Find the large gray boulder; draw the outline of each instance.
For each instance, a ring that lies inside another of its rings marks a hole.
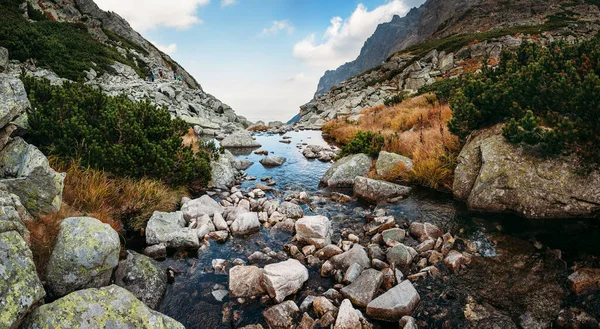
[[[296,219],[300,218],[304,216],[304,213],[301,207],[297,204],[290,202],[285,202],[281,203],[277,209],[278,212],[285,216],[289,218]]]
[[[34,263],[32,258],[33,256],[24,238],[15,230],[0,231],[0,328],[17,328],[18,324],[33,306],[43,299],[46,294],[44,289],[38,277]]]
[[[325,186],[334,187],[352,187],[357,176],[365,176],[370,171],[372,159],[367,154],[358,154],[354,155],[348,156],[337,161],[329,168],[321,179],[321,184]]]
[[[62,200],[62,195],[65,174],[58,173],[51,168],[47,159],[41,151],[34,146],[26,143],[22,138],[18,137],[7,144],[0,152],[0,182],[6,185],[9,192],[19,196],[23,204],[32,215],[42,215],[57,212],[60,208]]]
[[[598,216],[600,209],[600,171],[596,170],[587,174],[581,174],[578,162],[569,157],[540,158],[535,156],[528,148],[508,143],[502,135],[502,124],[487,129],[478,131],[473,133],[460,153],[454,179],[453,189],[455,198],[465,201],[470,209],[481,211],[502,212],[516,212],[528,218],[558,218]]]
[[[260,227],[260,222],[258,218],[258,214],[254,212],[246,212],[239,215],[231,225],[231,230],[233,235],[245,235],[259,231]]]
[[[420,296],[410,281],[406,280],[386,292],[369,303],[366,310],[367,315],[377,320],[390,321],[399,321],[404,316],[410,316],[418,305],[420,301]]]
[[[60,231],[57,237],[55,245],[47,266],[46,276],[48,285],[53,295],[57,297],[64,296],[74,291],[83,289],[103,287],[109,284],[114,268],[118,265],[120,248],[119,234],[111,228],[109,224],[104,224],[95,218],[87,217],[72,217],[63,220],[60,225]]]
[[[207,215],[212,216],[217,213],[221,214],[224,212],[224,208],[216,201],[207,195],[204,195],[199,198],[191,200],[185,202],[181,208],[181,211],[183,215],[183,218],[187,221]]]
[[[212,187],[226,189],[234,185],[236,176],[237,170],[232,164],[229,158],[223,155],[222,155],[216,160],[211,162],[211,181],[210,186]]]
[[[6,74],[0,74],[0,127],[3,127],[25,112],[25,110],[31,107],[31,105],[28,99],[23,83],[18,79]],[[0,50],[0,73],[2,70],[2,55]]]
[[[44,305],[38,308],[29,315],[24,322],[22,328],[27,329],[64,328],[95,328],[118,329],[186,329],[183,325],[171,318],[152,310],[139,300],[127,290],[114,285],[97,289],[93,288],[74,292],[49,304]]]
[[[395,168],[396,168],[401,164],[408,170],[412,169],[413,165],[412,160],[404,156],[394,153],[387,152],[385,151],[381,151],[376,162],[376,170],[378,175],[385,177],[392,175]]]
[[[268,265],[264,267],[264,272],[261,279],[261,283],[271,298],[280,303],[288,296],[293,294],[300,290],[304,283],[308,280],[309,276],[307,268],[295,259],[290,259],[283,262]]]
[[[256,148],[261,147],[261,144],[256,141],[253,136],[251,132],[241,130],[233,133],[229,135],[222,140],[220,144],[222,147],[229,148]]]
[[[410,194],[411,189],[412,188],[384,181],[371,179],[359,176],[355,178],[354,189],[354,195],[359,198],[373,203],[377,203],[389,200],[390,199],[402,196],[406,196]]]
[[[295,222],[296,236],[296,240],[300,243],[310,244],[319,249],[331,244],[331,221],[325,216],[317,215],[319,216],[306,216]]]
[[[185,227],[186,222],[181,211],[170,213],[155,211],[148,222],[145,232],[147,245],[164,244],[173,248],[198,248],[200,244],[197,232],[195,230]]]
[[[156,310],[167,288],[167,275],[166,270],[162,269],[159,263],[148,257],[128,250],[126,259],[119,262],[115,275],[115,284],[130,291],[133,295],[149,307]]]
[[[353,283],[341,289],[341,293],[344,297],[349,299],[356,307],[366,307],[373,299],[383,280],[383,275],[380,271],[373,269],[365,269]]]
[[[286,158],[279,156],[273,155],[269,155],[260,160],[260,163],[265,167],[276,167],[280,166],[284,164],[286,160]]]

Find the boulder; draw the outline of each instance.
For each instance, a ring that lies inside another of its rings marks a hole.
[[[258,148],[262,145],[256,141],[250,132],[241,130],[242,131],[237,131],[231,134],[226,137],[221,141],[220,145],[225,148]]]
[[[327,217],[318,215],[319,216],[306,216],[295,222],[296,240],[300,243],[304,243],[313,245],[319,249],[323,248],[331,243],[331,222]]]
[[[413,256],[407,247],[403,244],[400,244],[388,249],[386,256],[388,263],[397,265],[402,266],[406,266],[411,264],[413,260]]]
[[[295,259],[289,259],[289,260],[282,262],[265,266],[263,275],[261,281],[261,283],[271,298],[275,299],[279,303],[283,301],[286,297],[295,293],[300,290],[303,285],[308,279],[308,271],[305,266]]]
[[[586,268],[581,268],[575,272],[570,275],[567,279],[567,283],[571,291],[577,295],[581,295],[594,292],[600,291],[600,269]]]
[[[235,183],[235,176],[237,172],[232,163],[228,157],[222,155],[216,160],[211,161],[211,181],[210,186],[212,187],[226,189],[234,185]]]
[[[370,171],[372,158],[365,154],[358,154],[354,155],[348,156],[337,161],[329,168],[321,179],[320,183],[324,186],[335,187],[352,187],[357,176],[365,176]]]
[[[260,222],[258,218],[258,214],[254,212],[245,212],[247,213],[240,214],[231,225],[231,230],[233,235],[245,235],[259,231],[260,227]]]
[[[349,250],[343,253],[333,256],[329,260],[335,269],[346,271],[349,267],[355,263],[357,263],[364,269],[369,268],[371,263],[369,259],[368,255],[364,247],[358,244],[354,244],[354,246]]]
[[[413,168],[413,164],[412,160],[404,156],[394,153],[387,152],[385,151],[381,151],[376,162],[376,168],[377,174],[383,177],[387,177],[393,174],[395,169],[402,163],[404,167],[407,171]]]
[[[111,228],[109,224],[104,224],[95,218],[87,217],[72,217],[63,220],[60,225],[60,231],[56,239],[53,251],[47,264],[46,275],[48,286],[53,295],[57,297],[64,296],[74,291],[83,289],[104,287],[109,284],[114,268],[118,265],[120,248],[119,234]]]
[[[0,328],[16,328],[21,320],[29,311],[36,304],[45,297],[46,293],[38,277],[35,266],[33,262],[33,256],[24,238],[15,230],[8,230],[3,232],[2,227],[0,229]]]
[[[127,255],[126,259],[120,261],[115,274],[115,284],[130,291],[133,295],[145,304],[152,309],[157,309],[161,300],[165,293],[167,288],[167,274],[165,269],[161,268],[160,264],[154,260],[148,257],[132,251],[127,251]]]
[[[184,203],[181,210],[183,217],[187,222],[195,218],[199,218],[205,215],[213,216],[215,213],[221,214],[224,212],[224,208],[216,201],[207,195],[203,195],[203,196],[197,199],[191,200]]]
[[[51,168],[47,159],[41,151],[34,146],[26,143],[23,139],[17,137],[6,145],[0,152],[0,182],[6,185],[9,192],[19,196],[23,204],[32,215],[42,215],[57,212],[61,205],[65,174],[58,173]]]
[[[279,156],[273,155],[269,155],[260,160],[260,163],[265,167],[276,167],[280,166],[284,164],[286,160],[286,158]]]
[[[357,311],[353,307],[351,301],[345,298],[342,302],[339,308],[338,315],[333,329],[363,329]]]
[[[321,317],[327,313],[330,312],[333,314],[337,313],[338,309],[325,297],[321,296],[317,296],[313,301],[313,308],[317,316]]]
[[[163,244],[173,248],[198,248],[200,244],[197,232],[195,230],[185,227],[186,222],[181,211],[170,213],[155,211],[148,222],[145,232],[146,239],[146,243],[150,245],[159,244]]]
[[[367,305],[366,314],[375,319],[385,321],[399,321],[404,316],[411,315],[420,302],[420,296],[410,281],[406,280],[386,292],[372,301]]]
[[[355,178],[354,187],[354,195],[359,198],[370,202],[377,203],[401,196],[408,196],[412,188],[384,181],[371,179],[359,176]]]
[[[537,157],[529,148],[509,143],[502,135],[503,124],[472,133],[458,158],[453,187],[454,197],[465,201],[470,209],[481,211],[502,212],[516,212],[528,218],[551,218],[592,217],[600,214],[600,171],[596,170],[582,175],[578,163],[573,157],[557,157],[547,158]]]
[[[14,77],[6,74],[0,74],[0,127],[5,127],[10,122],[25,112],[25,110],[31,107],[31,105],[29,101],[23,84],[20,79]],[[2,52],[0,49],[0,73],[2,70]]]
[[[292,301],[287,301],[280,304],[273,306],[269,308],[263,312],[263,316],[270,329],[287,329],[294,328],[295,323],[296,323],[295,319],[299,316],[300,311],[296,304]]]
[[[303,217],[304,215],[302,208],[298,205],[294,203],[285,201],[287,202],[285,202],[281,203],[277,209],[278,212],[285,216],[289,218],[296,219]]]
[[[169,317],[152,310],[139,300],[127,290],[114,285],[98,289],[93,288],[74,292],[51,303],[39,307],[27,317],[22,327],[24,329],[55,328],[79,328],[136,329],[186,329],[183,325]]]
[[[231,297],[250,297],[263,295],[265,291],[261,284],[261,280],[264,270],[259,268],[256,266],[236,266],[231,268],[229,274],[229,293]]]
[[[358,307],[366,307],[373,299],[383,280],[383,275],[380,271],[373,269],[365,269],[353,283],[341,289],[341,294],[352,302],[352,304]]]

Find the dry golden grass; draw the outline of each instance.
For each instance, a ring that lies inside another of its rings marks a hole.
[[[460,147],[458,138],[450,133],[447,128],[447,122],[452,116],[452,112],[448,105],[441,105],[436,102],[434,95],[423,95],[409,99],[398,105],[390,107],[380,106],[362,110],[363,115],[357,123],[348,123],[344,117],[328,122],[323,128],[323,132],[327,134],[338,143],[344,145],[350,142],[359,131],[371,131],[381,134],[385,140],[383,150],[400,154],[412,158],[415,167],[407,171],[403,167],[395,168],[392,174],[381,178],[392,181],[404,181],[438,189],[450,189],[453,177],[454,161]]]
[[[54,158],[50,158],[51,166],[60,172],[66,172],[65,184],[63,192],[63,204],[59,212],[36,219],[27,223],[27,227],[31,233],[31,247],[36,265],[40,273],[44,274],[44,269],[52,250],[57,235],[60,229],[60,224],[63,219],[75,216],[90,216],[110,225],[123,236],[127,230],[142,231],[147,221],[154,211],[175,211],[181,197],[187,192],[169,187],[162,182],[150,179],[134,179],[114,177],[106,172],[88,168],[80,168],[76,162],[64,163]]]
[[[255,132],[265,132],[269,130],[269,127],[267,126],[261,125],[263,126],[259,125],[257,126],[253,126],[249,128],[248,127],[248,131]]]
[[[201,148],[201,146],[199,140],[194,131],[193,128],[189,128],[187,132],[188,133],[183,136],[182,137],[182,144],[187,147],[191,147],[194,153],[197,153]]]

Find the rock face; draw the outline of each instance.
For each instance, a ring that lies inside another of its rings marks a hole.
[[[298,261],[294,259],[290,259],[276,264],[272,264],[265,266],[263,275],[261,281],[262,285],[268,293],[270,297],[274,299],[279,303],[283,301],[288,296],[297,292],[308,279],[308,270]]]
[[[475,132],[471,135],[459,156],[453,185],[455,198],[466,201],[470,209],[483,211],[502,212],[506,211],[515,212],[529,218],[559,218],[596,216],[600,208],[600,172],[596,170],[586,175],[579,174],[577,164],[569,158],[560,158],[544,159],[534,156],[531,151],[522,147],[509,144],[502,135],[502,125],[497,125],[491,128]]]
[[[370,171],[372,158],[365,154],[357,154],[355,155],[347,156],[335,162],[335,164],[329,168],[321,179],[321,184],[325,186],[334,187],[352,187],[357,176],[365,176]]]
[[[377,174],[384,177],[390,175],[395,167],[396,168],[399,164],[403,164],[406,169],[408,170],[412,168],[413,164],[412,160],[399,154],[382,151],[379,154],[376,164],[376,168]]]
[[[331,222],[327,217],[318,215],[320,216],[306,216],[300,219],[295,223],[296,235],[296,240],[300,243],[304,243],[313,245],[317,248],[320,249],[331,243]]]
[[[221,141],[221,146],[227,148],[258,148],[262,145],[256,141],[253,137],[251,132],[246,131],[238,131],[226,137]]]
[[[104,224],[95,218],[87,217],[72,217],[63,220],[60,225],[60,230],[52,253],[48,263],[46,276],[50,289],[55,296],[63,296],[77,290],[89,288],[96,288],[108,285],[114,268],[118,265],[120,246],[119,235],[108,224]]]
[[[98,289],[88,289],[74,292],[49,304],[44,305],[38,308],[26,318],[22,328],[27,329],[76,328],[89,327],[87,328],[136,329],[140,328],[149,329],[184,329],[185,327],[178,322],[149,308],[128,291],[115,285]]]
[[[406,196],[410,194],[411,188],[393,183],[361,177],[360,176],[355,178],[354,187],[354,193],[356,197],[370,202],[377,203],[401,196]]]
[[[126,259],[119,262],[118,268],[115,273],[115,284],[130,291],[133,295],[149,307],[153,309],[157,308],[167,288],[167,277],[166,270],[162,269],[159,263],[148,257],[128,250]]]
[[[10,230],[3,232],[0,229],[0,310],[1,308],[0,325],[1,328],[13,328],[26,315],[30,308],[43,298],[46,294],[37,274],[33,261],[31,252],[27,244],[21,235],[16,230]]]
[[[366,311],[367,315],[375,319],[386,321],[399,321],[404,316],[411,315],[420,302],[420,297],[411,282],[407,280],[408,281],[404,281],[369,303]]]
[[[145,233],[146,237],[146,243],[150,245],[163,244],[173,248],[198,248],[200,243],[197,232],[195,230],[185,227],[186,222],[181,211],[171,213],[167,213],[155,211],[148,222]]]
[[[276,167],[280,166],[284,164],[286,160],[284,157],[273,155],[269,155],[271,156],[267,156],[260,160],[260,163],[265,167]]]

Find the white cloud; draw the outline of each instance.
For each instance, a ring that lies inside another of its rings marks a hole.
[[[233,5],[237,3],[237,0],[221,0],[221,7],[225,7]]]
[[[177,50],[177,44],[173,43],[174,44],[164,45],[160,44],[154,41],[151,41],[152,44],[154,44],[154,46],[163,52],[169,55],[173,55]]]
[[[311,66],[322,68],[333,69],[344,63],[355,59],[358,55],[362,46],[368,37],[373,34],[377,26],[381,23],[390,21],[394,15],[398,15],[402,16],[408,12],[409,8],[403,0],[393,0],[370,11],[363,4],[359,4],[355,10],[349,18],[345,20],[340,17],[333,17],[330,22],[330,25],[323,34],[322,38],[319,40],[316,34],[311,34],[301,41],[295,44],[293,52],[294,56]]]
[[[139,31],[146,31],[161,26],[183,29],[188,28],[195,24],[201,24],[202,20],[196,16],[197,7],[209,4],[211,0],[173,0],[169,1],[159,0],[95,0],[99,7],[106,10],[115,12],[127,20],[133,28]]]
[[[273,21],[272,25],[268,28],[264,28],[260,34],[260,35],[264,37],[267,36],[271,36],[279,34],[279,32],[283,31],[287,31],[288,35],[294,34],[293,33],[295,29],[295,28],[291,21],[287,20],[284,20],[280,21]]]

